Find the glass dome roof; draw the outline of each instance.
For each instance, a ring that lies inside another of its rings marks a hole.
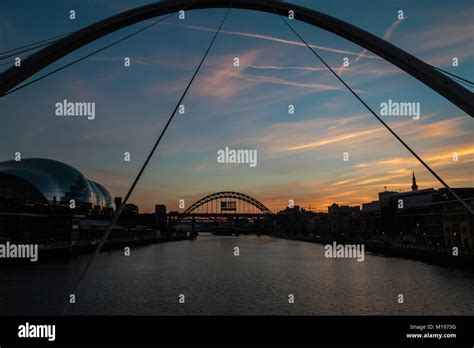
[[[30,158],[19,161],[13,161],[0,162],[0,172],[11,174],[27,181],[38,189],[51,204],[56,200],[57,204],[69,204],[70,199],[74,199],[77,205],[89,204],[112,208],[112,198],[109,192],[101,185],[87,179],[83,174],[73,167],[61,162],[48,159]]]

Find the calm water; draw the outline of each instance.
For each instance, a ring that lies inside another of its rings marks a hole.
[[[140,315],[185,314],[251,314],[326,315],[351,314],[474,314],[474,273],[464,270],[434,266],[421,262],[367,254],[364,262],[358,262],[354,259],[325,259],[323,245],[254,236],[234,237],[201,236],[195,241],[184,241],[147,246],[133,249],[130,257],[124,256],[122,251],[113,251],[101,254],[94,263],[77,293],[77,302],[71,309],[72,314]],[[89,254],[66,263],[7,266],[0,267],[0,314],[59,314],[68,298],[71,286],[82,264]],[[178,294],[185,294],[185,304],[178,304]],[[290,293],[295,295],[295,304],[289,304],[287,298]],[[233,256],[234,246],[240,247],[240,257]],[[397,303],[398,294],[404,294],[404,304]]]

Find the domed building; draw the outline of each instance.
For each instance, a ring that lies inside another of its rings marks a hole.
[[[113,207],[113,200],[109,192],[101,185],[88,179],[78,170],[64,163],[49,159],[31,158],[18,161],[13,161],[0,162],[0,210],[9,210],[32,211],[38,209],[44,211],[50,210],[54,212],[59,209],[69,208],[72,200],[78,212],[94,215],[104,214],[109,215]]]
[[[58,243],[66,243],[83,238],[81,226],[82,222],[88,219],[108,220],[113,211],[113,200],[108,190],[98,183],[88,179],[78,170],[69,165],[55,160],[34,158],[12,161],[0,162],[0,240],[22,243],[35,243],[39,244]]]

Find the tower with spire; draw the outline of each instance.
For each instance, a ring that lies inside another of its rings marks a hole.
[[[412,184],[411,189],[412,187],[412,191],[417,191],[418,189],[418,184],[417,186],[415,175],[413,170],[412,179]]]

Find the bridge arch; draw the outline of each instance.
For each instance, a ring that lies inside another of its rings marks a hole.
[[[175,220],[174,225],[176,225],[180,222],[187,216],[193,213],[194,211],[210,202],[225,199],[230,199],[239,200],[246,203],[250,204],[262,213],[262,215],[273,215],[273,212],[262,203],[256,199],[248,195],[239,192],[227,191],[223,191],[208,195],[200,199],[194,203],[182,213],[179,216],[177,220]]]
[[[328,31],[363,47],[400,68],[450,101],[474,118],[474,94],[433,67],[394,45],[377,36],[344,21],[320,12],[300,6],[276,0],[166,0],[135,8],[109,17],[69,34],[23,60],[21,70],[13,66],[0,74],[0,96],[4,96],[12,89],[36,73],[64,56],[89,43],[117,30],[151,18],[183,10],[219,8],[227,8],[232,1],[232,8],[246,9],[288,16],[289,10],[293,10],[295,19]]]
[[[181,214],[186,215],[190,214],[198,208],[212,201],[220,199],[234,199],[242,201],[248,203],[256,208],[262,212],[262,214],[273,214],[271,210],[267,208],[264,204],[260,202],[256,199],[252,197],[242,193],[230,191],[222,191],[224,192],[219,192],[211,194],[200,199],[193,204]]]

